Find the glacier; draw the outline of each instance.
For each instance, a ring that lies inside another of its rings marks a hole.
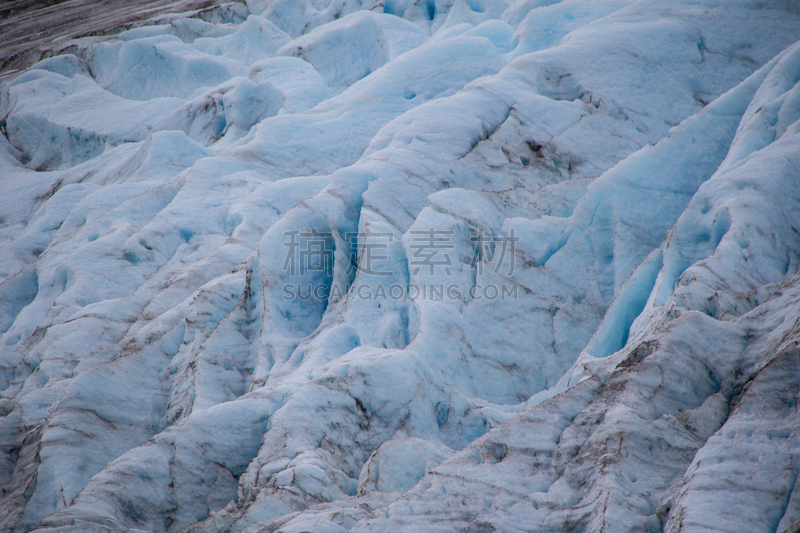
[[[800,286],[800,4],[792,0],[268,0],[129,2],[120,31],[108,33],[116,12],[104,11],[56,39],[32,40],[24,54],[6,44],[21,70],[0,77],[0,531],[225,533],[460,532],[800,533]]]

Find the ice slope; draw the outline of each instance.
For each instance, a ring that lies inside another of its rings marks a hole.
[[[800,9],[791,2],[588,1],[316,2],[256,1],[220,5],[221,19],[194,12],[167,16],[103,42],[88,42],[37,64],[0,89],[0,531],[460,531],[795,531],[800,525],[797,454],[800,290]],[[323,249],[329,269],[293,268],[294,247]],[[435,257],[421,243],[433,229],[444,243]]]

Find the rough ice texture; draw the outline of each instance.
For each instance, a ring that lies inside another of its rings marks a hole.
[[[800,350],[800,9],[795,2],[689,0],[411,0],[361,1],[250,0],[203,11],[174,14],[101,42],[87,41],[31,67],[0,90],[0,531],[302,532],[800,532]],[[287,270],[287,234],[322,231],[332,270]],[[449,268],[418,268],[418,234],[433,228],[449,233]],[[459,297],[363,298],[377,286],[456,286]],[[347,237],[370,232],[390,237],[368,263],[364,243]],[[286,287],[311,283],[329,288],[316,298],[286,297]],[[513,287],[515,298],[475,298],[476,287]],[[502,254],[499,241],[517,238],[513,253]]]

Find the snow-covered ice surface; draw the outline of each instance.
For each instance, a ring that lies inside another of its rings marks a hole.
[[[161,18],[102,42],[89,40],[30,68],[0,88],[0,531],[305,532],[800,532],[800,272],[800,4],[791,0],[384,0],[250,0]]]

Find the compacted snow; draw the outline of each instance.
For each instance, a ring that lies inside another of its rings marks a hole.
[[[354,0],[250,0],[161,17],[112,39],[84,41],[26,70],[0,89],[0,530],[202,532],[769,532],[800,532],[800,307],[800,4],[790,0]]]

